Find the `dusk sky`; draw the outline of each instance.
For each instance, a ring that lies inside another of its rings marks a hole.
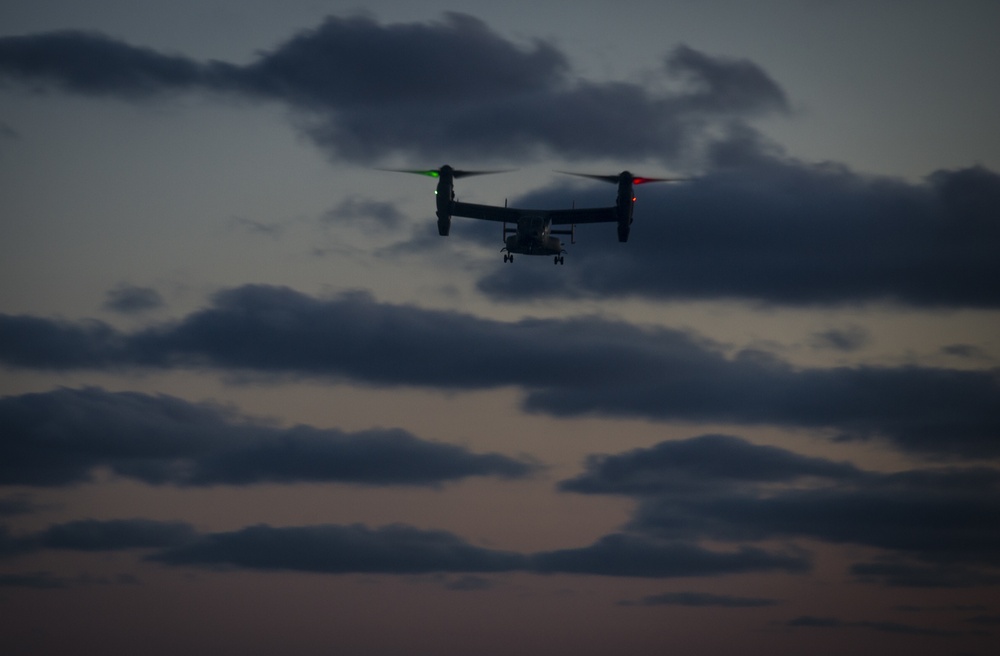
[[[0,650],[4,654],[571,654],[995,654],[1000,640],[1000,256],[1000,3],[981,1],[431,2],[7,0],[0,7]],[[683,182],[639,186],[630,240],[619,244],[613,224],[579,225],[562,265],[524,255],[504,264],[500,224],[455,218],[448,238],[436,234],[433,179],[385,171],[444,166],[504,173],[456,181],[459,201],[542,209],[613,205],[615,187],[558,171],[687,178]]]

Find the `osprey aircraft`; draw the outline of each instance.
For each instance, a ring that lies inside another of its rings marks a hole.
[[[441,236],[449,235],[452,217],[463,217],[503,223],[504,262],[513,262],[515,254],[554,256],[554,264],[565,264],[563,242],[556,235],[571,235],[571,243],[575,243],[575,225],[586,223],[617,223],[618,240],[625,243],[629,237],[635,199],[633,187],[643,183],[680,181],[685,178],[654,178],[635,176],[627,170],[615,175],[570,174],[618,184],[618,192],[615,205],[607,207],[546,210],[531,210],[460,202],[455,199],[454,179],[502,171],[469,171],[453,169],[449,164],[436,169],[425,170],[391,169],[395,171],[418,174],[437,178],[436,209],[438,231]],[[568,226],[568,228],[556,229],[552,226]]]

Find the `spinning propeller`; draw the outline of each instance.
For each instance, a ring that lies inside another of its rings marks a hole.
[[[599,180],[616,184],[626,180],[631,179],[631,183],[635,185],[654,182],[673,182],[690,180],[687,178],[659,178],[636,176],[625,170],[621,173],[616,175],[603,175],[558,171],[560,173]]]
[[[444,174],[450,173],[451,177],[456,179],[471,176],[507,172],[508,170],[472,171],[462,170],[457,170],[448,165],[445,165],[437,169],[420,170],[406,169],[380,169],[387,171],[409,173],[417,174],[435,178],[439,178]]]

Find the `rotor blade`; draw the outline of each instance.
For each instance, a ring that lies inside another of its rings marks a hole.
[[[504,170],[496,170],[476,171],[454,170],[452,175],[456,178],[468,177],[473,176],[508,172],[514,169],[506,169]]]
[[[409,173],[422,175],[435,178],[440,177],[440,172],[438,169],[422,170],[400,169],[377,169],[383,171],[394,172]]]
[[[620,180],[618,175],[600,175],[581,173],[562,171],[556,171],[559,173],[598,180],[612,183],[616,183]]]
[[[560,173],[593,179],[613,183],[619,183],[622,174],[612,175],[601,175],[560,171],[556,171]],[[654,182],[672,182],[689,180],[689,178],[658,178],[638,176],[632,176],[632,183],[637,185]]]
[[[438,178],[445,169],[451,167],[442,167],[438,169],[417,170],[413,169],[377,169],[383,171],[409,173]],[[473,176],[507,172],[513,169],[499,170],[472,171],[451,169],[452,178],[460,178]]]
[[[654,182],[672,182],[687,181],[691,178],[655,178],[635,176],[632,183],[637,185],[642,184]]]

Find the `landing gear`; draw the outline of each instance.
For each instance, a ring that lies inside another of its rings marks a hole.
[[[563,265],[564,263],[564,256],[560,255],[556,255],[554,258],[554,264],[559,265]]]
[[[513,258],[513,254],[504,254],[504,263],[513,262],[514,256]]]

